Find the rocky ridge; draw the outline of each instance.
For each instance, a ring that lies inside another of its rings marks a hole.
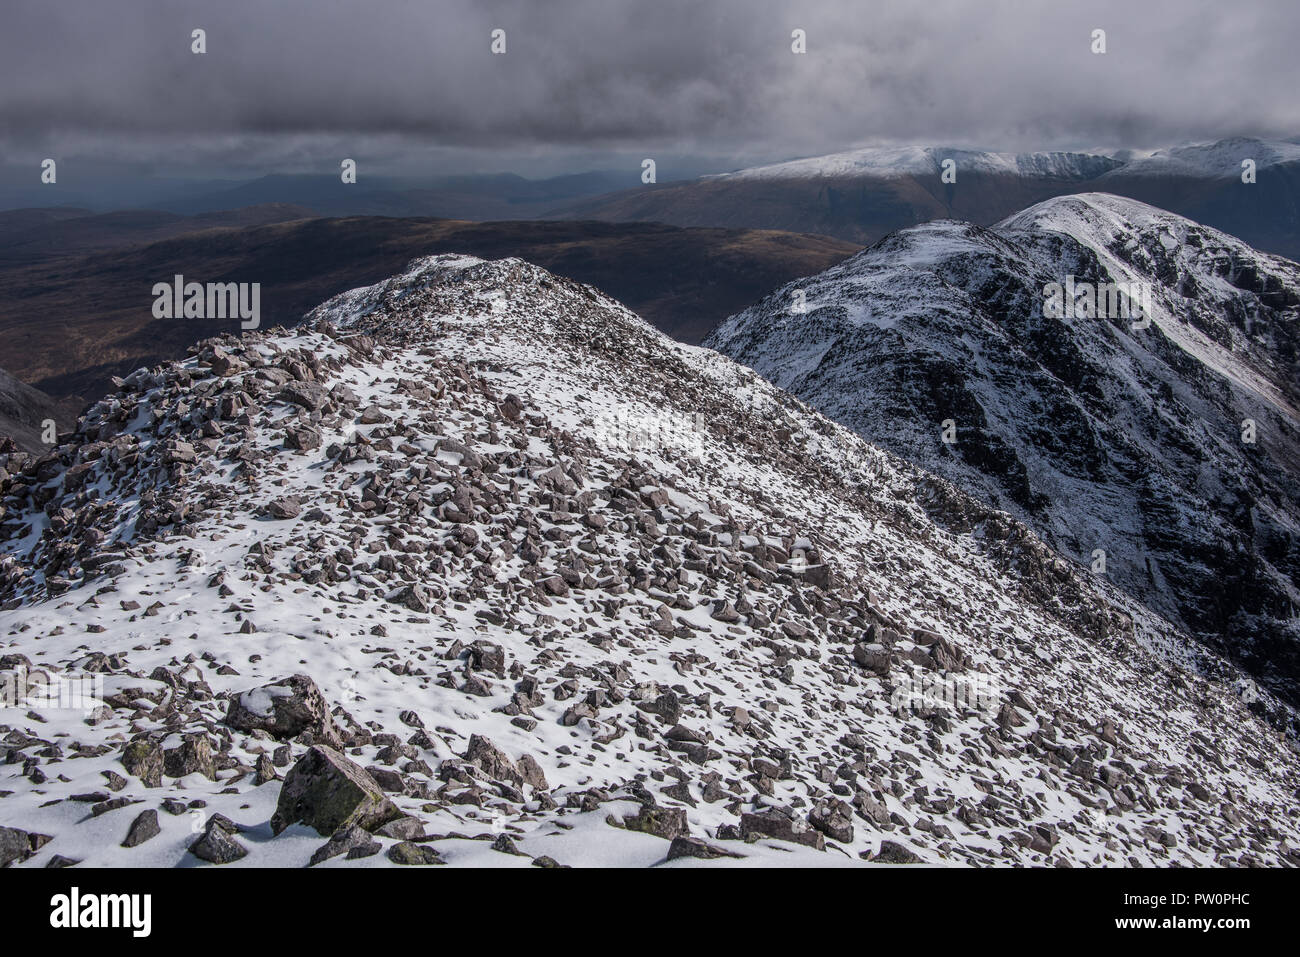
[[[1176,629],[1058,559],[1021,524],[863,441],[726,358],[671,342],[602,294],[518,261],[442,256],[416,262],[400,277],[326,302],[304,327],[201,342],[188,360],[127,376],[49,456],[8,455],[0,495],[0,671],[94,681],[99,697],[85,710],[34,703],[0,709],[0,863],[259,866],[906,864],[1295,864],[1297,755],[1230,690],[1178,664]],[[975,687],[976,698],[931,692]]]

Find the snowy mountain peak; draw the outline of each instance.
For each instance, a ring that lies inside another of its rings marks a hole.
[[[705,343],[752,367],[876,444],[925,466],[1029,522],[1060,551],[1118,584],[1217,653],[1227,653],[1297,706],[1300,701],[1300,397],[1300,266],[1259,252],[1230,236],[1139,202],[1098,193],[1049,199],[988,229],[946,220],[900,231],[818,276],[791,284],[720,325]],[[1048,307],[1069,289],[1071,309]]]
[[[1181,216],[1137,200],[1102,192],[1090,192],[1053,197],[1008,217],[991,228],[1006,233],[1047,231],[1067,234],[1084,244],[1109,246],[1119,239],[1132,239],[1136,234],[1164,236],[1163,245],[1172,253],[1180,246],[1189,246],[1189,252],[1196,252],[1209,245],[1253,258],[1282,260],[1254,250],[1239,239]]]
[[[472,321],[498,315],[508,302],[516,319],[545,323],[566,318],[576,308],[579,312],[590,310],[594,303],[605,310],[619,313],[623,322],[642,322],[616,302],[587,287],[559,278],[543,269],[516,258],[487,261],[468,255],[442,254],[413,260],[402,273],[374,285],[339,294],[313,310],[306,318],[307,325],[327,323],[343,329],[383,334],[412,331],[412,322],[418,325],[421,319]]]

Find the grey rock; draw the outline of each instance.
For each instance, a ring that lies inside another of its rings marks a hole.
[[[386,855],[393,863],[403,865],[440,865],[446,863],[435,849],[426,845],[404,841],[390,847]]]
[[[688,835],[688,820],[686,810],[679,807],[675,808],[643,805],[635,815],[623,817],[623,826],[629,830],[651,834],[669,841]]]
[[[748,839],[752,836],[770,838],[811,847],[818,850],[825,850],[824,839],[821,833],[799,819],[790,816],[775,808],[758,812],[741,814],[740,831],[742,838]]]
[[[210,819],[202,836],[189,846],[189,852],[200,859],[218,865],[230,863],[248,855],[247,849],[231,835],[221,823]]]
[[[299,760],[285,777],[271,824],[273,833],[279,834],[292,823],[303,823],[327,837],[354,824],[371,831],[403,815],[366,771],[339,752],[326,746],[312,746]]]
[[[132,848],[144,843],[161,833],[157,811],[152,808],[143,812],[133,821],[121,846],[128,848]]]
[[[332,836],[327,842],[315,851],[309,861],[309,867],[336,856],[347,854],[358,848],[368,848],[372,843],[376,854],[380,846],[364,828],[354,825],[345,828]]]
[[[683,858],[711,859],[724,858],[740,858],[744,855],[726,850],[699,838],[686,836],[680,836],[672,839],[666,858],[668,860]]]
[[[320,743],[340,750],[343,746],[341,735],[331,716],[329,707],[315,682],[308,675],[298,674],[231,697],[224,722],[227,726],[243,732],[265,731],[275,738],[287,739],[309,734],[313,743]]]

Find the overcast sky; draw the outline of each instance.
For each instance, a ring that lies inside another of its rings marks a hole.
[[[529,176],[614,166],[646,156],[675,158],[687,174],[699,165],[727,168],[866,145],[915,144],[1002,149],[1150,147],[1240,135],[1291,138],[1300,133],[1296,43],[1300,33],[1300,5],[1290,0],[937,0],[785,2],[766,0],[226,0],[204,4],[175,0],[6,0],[0,10],[0,150],[6,163],[26,164],[46,156],[87,157],[170,176],[336,170],[340,156],[358,158],[370,173],[513,170]],[[1098,27],[1107,32],[1107,54],[1090,53],[1090,33]],[[507,53],[494,56],[489,50],[492,29],[506,30]],[[191,54],[191,30],[207,32],[207,54]],[[795,27],[807,32],[807,54],[790,52]]]

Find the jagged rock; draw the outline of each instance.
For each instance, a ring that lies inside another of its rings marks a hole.
[[[888,676],[890,671],[891,657],[889,650],[882,645],[876,644],[859,643],[853,646],[852,654],[854,661],[867,670],[882,677]]]
[[[825,850],[823,835],[805,823],[774,808],[759,812],[747,813],[742,814],[739,827],[742,838],[765,837],[811,847],[818,850]]]
[[[273,833],[278,834],[291,824],[301,823],[328,837],[344,828],[355,825],[371,831],[403,815],[362,768],[332,748],[325,746],[312,746],[286,775],[271,823]]]
[[[905,864],[921,862],[921,858],[909,849],[895,842],[888,840],[883,840],[877,853],[871,860],[884,863]]]
[[[375,830],[377,834],[399,840],[406,840],[413,841],[425,836],[424,823],[417,818],[409,816],[404,816],[388,822]]]
[[[6,867],[14,863],[19,863],[25,860],[51,840],[50,836],[21,830],[16,828],[0,826],[0,867]]]
[[[522,416],[523,405],[518,396],[510,393],[502,402],[499,407],[502,415],[508,422],[519,422]]]
[[[180,746],[164,752],[164,763],[165,773],[171,777],[182,777],[189,774],[198,773],[211,780],[216,779],[216,767],[209,740],[204,733],[186,734]]]
[[[406,789],[406,782],[401,774],[391,769],[374,766],[369,766],[364,769],[380,788],[386,792],[393,793],[403,793]]]
[[[731,601],[721,601],[716,604],[710,615],[711,619],[727,623],[736,623],[741,621],[741,616]]]
[[[643,805],[635,815],[623,817],[623,826],[627,829],[655,835],[670,841],[688,835],[688,824],[687,815],[684,809]]]
[[[337,832],[323,845],[315,851],[310,859],[308,866],[314,866],[330,858],[349,853],[356,849],[368,849],[373,846],[375,854],[381,847],[364,828],[352,825]]]
[[[122,764],[129,773],[139,778],[146,787],[161,787],[165,763],[164,751],[159,744],[141,736],[124,746],[120,760]]]
[[[266,508],[266,512],[272,519],[283,520],[297,518],[301,512],[301,504],[295,497],[283,497],[271,501]]]
[[[298,450],[310,450],[319,448],[322,442],[322,436],[319,429],[308,427],[292,428],[287,430],[284,442],[286,448]],[[281,516],[277,515],[274,517],[295,517],[291,515]]]
[[[833,587],[833,578],[830,568],[824,564],[806,566],[803,572],[804,580],[823,591],[830,591]]]
[[[543,770],[539,763],[529,753],[524,753],[516,760],[516,767],[519,773],[521,785],[528,785],[540,791],[546,790],[549,786]]]
[[[492,845],[493,850],[503,853],[515,856],[527,856],[518,847],[513,839],[508,834],[500,834],[494,841]]]
[[[218,865],[231,863],[248,855],[248,850],[232,836],[232,832],[223,823],[210,818],[202,836],[190,845],[189,852],[200,859]]]
[[[843,801],[836,799],[828,799],[819,802],[809,816],[809,823],[827,837],[842,844],[852,844],[854,833],[851,808]]]
[[[259,786],[278,779],[275,765],[272,759],[266,755],[264,754],[258,756],[255,768],[254,784]]]
[[[396,590],[389,596],[389,600],[418,613],[428,613],[433,606],[434,600],[428,590],[420,585],[414,584],[403,586]]]
[[[865,791],[859,791],[854,795],[853,804],[856,812],[868,821],[880,826],[888,824],[890,820],[890,814],[886,806],[876,800]]]
[[[699,838],[684,836],[680,836],[672,839],[666,858],[668,860],[683,858],[711,859],[724,858],[740,858],[744,856],[709,843]]]
[[[328,395],[323,387],[317,382],[303,381],[289,382],[279,391],[278,398],[298,405],[309,411],[316,411],[321,409],[328,400]]]
[[[386,855],[393,863],[403,865],[440,865],[446,863],[434,848],[427,845],[419,844],[404,841],[391,846]]]
[[[490,740],[480,735],[472,735],[465,755],[465,760],[479,767],[491,778],[512,783],[518,786],[529,785],[535,788],[544,790],[547,786],[546,780],[541,768],[529,754],[522,755],[518,763],[514,762]]]
[[[340,750],[343,746],[341,736],[331,716],[329,708],[319,688],[308,675],[298,674],[231,697],[224,721],[227,726],[243,732],[264,731],[276,738],[283,739],[310,735],[311,740]]]
[[[156,810],[150,809],[141,813],[132,823],[122,844],[123,847],[132,848],[142,844],[161,833],[158,817]]]
[[[487,641],[477,640],[469,646],[470,663],[476,670],[492,672],[503,679],[505,673],[506,662],[504,650],[501,646]]]

